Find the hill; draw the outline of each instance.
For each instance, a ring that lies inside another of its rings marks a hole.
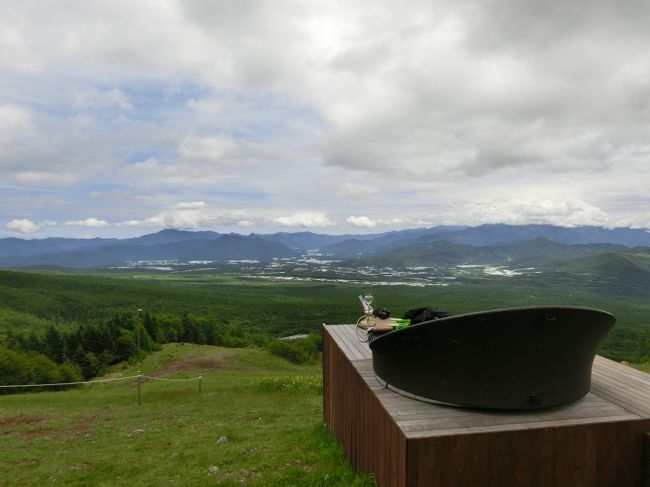
[[[413,266],[447,265],[462,264],[480,264],[545,267],[556,266],[574,259],[606,252],[632,252],[629,248],[621,245],[607,244],[582,244],[566,245],[554,242],[542,237],[533,240],[509,244],[483,245],[472,245],[443,240],[436,240],[432,242],[410,246],[359,259],[361,261],[376,265],[386,265],[402,267]]]
[[[0,266],[8,267],[51,266],[70,268],[87,268],[117,266],[134,261],[177,260],[185,261],[198,260],[220,261],[245,259],[268,261],[274,258],[294,257],[301,254],[278,242],[271,242],[256,236],[224,235],[213,238],[192,238],[180,240],[168,239],[147,239],[144,244],[136,245],[122,242],[107,246],[69,250],[53,253],[20,257],[8,257],[0,258]]]
[[[575,273],[591,275],[597,275],[618,280],[622,282],[635,282],[645,284],[650,286],[650,253],[644,252],[621,252],[617,253],[611,252],[607,252],[575,260],[569,263],[566,270]]]
[[[445,234],[444,239],[459,243],[474,245],[489,245],[501,243],[515,243],[528,241],[540,238],[567,245],[595,243],[606,243],[622,245],[629,247],[650,245],[650,233],[643,229],[621,228],[607,228],[591,226],[563,227],[537,224],[525,225],[485,224],[479,226],[467,228]]]
[[[63,485],[113,485],[117,486],[173,484],[200,486],[215,483],[222,485],[304,485],[369,486],[374,484],[350,469],[336,441],[322,426],[322,396],[321,369],[319,365],[296,366],[258,349],[226,349],[215,347],[170,344],[141,363],[113,371],[108,377],[115,378],[133,376],[139,371],[148,376],[177,380],[202,376],[201,393],[197,381],[176,382],[146,381],[142,386],[142,405],[138,407],[137,390],[134,380],[118,381],[66,391],[0,396],[0,459],[3,465],[2,486],[16,486],[49,484],[55,481]]]
[[[394,250],[420,246],[439,241],[444,241],[477,247],[512,244],[541,239],[565,245],[586,244],[610,244],[628,247],[650,245],[650,233],[642,229],[619,228],[607,229],[600,227],[560,227],[549,225],[519,225],[487,224],[474,227],[436,227],[414,231],[406,231],[375,235],[371,238],[353,237],[323,248],[323,252],[339,258],[348,258],[357,256],[386,253]]]

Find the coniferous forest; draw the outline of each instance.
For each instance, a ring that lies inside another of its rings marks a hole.
[[[410,308],[426,306],[448,310],[455,314],[502,307],[551,304],[595,307],[615,313],[618,322],[598,352],[613,359],[639,363],[650,359],[650,305],[641,285],[633,289],[610,281],[596,283],[569,274],[526,276],[504,279],[499,277],[459,280],[454,285],[442,287],[383,286],[306,282],[259,281],[236,275],[206,273],[189,277],[180,277],[162,273],[123,272],[119,273],[0,271],[0,384],[27,384],[73,382],[91,379],[106,372],[114,364],[139,360],[165,343],[177,342],[237,347],[261,347],[294,363],[304,363],[316,360],[321,346],[320,327],[322,323],[353,323],[361,313],[356,295],[370,290],[375,294],[377,305],[390,308],[397,317]],[[277,339],[299,333],[309,335],[305,340],[285,341]]]

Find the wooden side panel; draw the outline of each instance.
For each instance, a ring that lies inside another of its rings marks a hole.
[[[436,487],[451,486],[500,486],[545,487],[551,485],[557,487],[603,486],[638,487],[644,483],[642,471],[648,446],[644,452],[644,442],[650,442],[644,433],[650,426],[650,420],[634,421],[537,429],[414,439],[407,441],[407,485]]]
[[[351,362],[337,346],[325,327],[323,344],[324,396],[324,420],[328,427],[334,432],[353,468],[363,473],[372,474],[380,487],[389,486],[404,486],[406,482],[406,438],[380,403],[371,389],[369,389]]]
[[[496,486],[555,487],[606,486],[629,487],[650,486],[650,376],[601,359],[595,362],[592,393],[579,401],[561,407],[525,414],[479,411],[428,404],[405,397],[388,390],[374,375],[369,350],[356,339],[353,326],[329,326],[324,328],[323,368],[324,372],[324,421],[336,435],[353,467],[361,472],[373,474],[379,486]]]
[[[650,431],[643,435],[643,487],[650,487]]]

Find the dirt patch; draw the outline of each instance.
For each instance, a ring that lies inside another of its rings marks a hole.
[[[37,437],[47,436],[51,436],[59,433],[59,430],[51,428],[46,428],[44,429],[37,429],[24,432],[24,437],[30,440]]]
[[[179,372],[188,371],[197,371],[205,372],[219,370],[240,370],[241,368],[228,363],[234,358],[234,354],[220,353],[211,357],[201,358],[185,358],[175,359],[165,362],[160,369],[156,372],[156,376],[162,377],[172,375]]]
[[[45,417],[29,416],[20,415],[20,416],[9,417],[5,418],[0,418],[0,428],[3,434],[7,434],[11,432],[14,427],[18,425],[30,425],[39,423],[45,420]]]
[[[19,433],[28,439],[44,436],[49,436],[59,434],[65,435],[70,437],[81,436],[87,436],[96,423],[95,418],[85,418],[68,427],[59,429],[55,428],[37,428],[21,432]],[[8,418],[0,418],[0,434],[8,435],[13,433],[16,425],[35,425],[45,421],[45,418],[33,416],[16,416]]]
[[[32,439],[37,437],[57,435],[62,435],[69,438],[84,437],[89,437],[90,433],[96,422],[93,418],[84,418],[73,425],[66,427],[57,429],[55,428],[48,428],[36,429],[24,432],[24,436],[28,439]]]
[[[39,424],[46,419],[39,416],[20,416],[13,416],[9,418],[0,418],[0,434],[5,435],[9,435],[13,433],[16,426]],[[27,435],[28,435],[34,431],[40,431],[38,430],[32,430],[30,431],[22,432]]]
[[[83,418],[73,425],[67,428],[63,428],[63,429],[59,431],[63,434],[73,437],[86,436],[84,437],[90,436],[90,433],[97,423],[97,419],[95,416],[89,417]]]

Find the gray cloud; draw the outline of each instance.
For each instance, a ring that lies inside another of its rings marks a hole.
[[[328,222],[303,216],[321,215],[342,231],[372,222],[379,226],[490,221],[650,225],[650,216],[640,202],[650,185],[647,168],[650,156],[650,58],[647,53],[650,6],[647,2],[584,1],[414,1],[407,10],[400,2],[188,1],[92,3],[70,0],[52,5],[30,0],[0,4],[3,31],[0,46],[0,186],[40,190],[27,196],[19,188],[2,195],[0,217],[4,226],[13,221],[41,222],[56,215],[58,221],[85,221],[91,213],[98,221],[188,225],[313,224]],[[200,201],[207,207],[187,215],[191,208],[170,209],[180,201]],[[53,197],[49,189],[67,189],[76,195]],[[14,223],[16,231],[35,227]],[[350,215],[363,215],[367,220],[349,220]],[[206,208],[221,208],[220,212],[206,214]]]

